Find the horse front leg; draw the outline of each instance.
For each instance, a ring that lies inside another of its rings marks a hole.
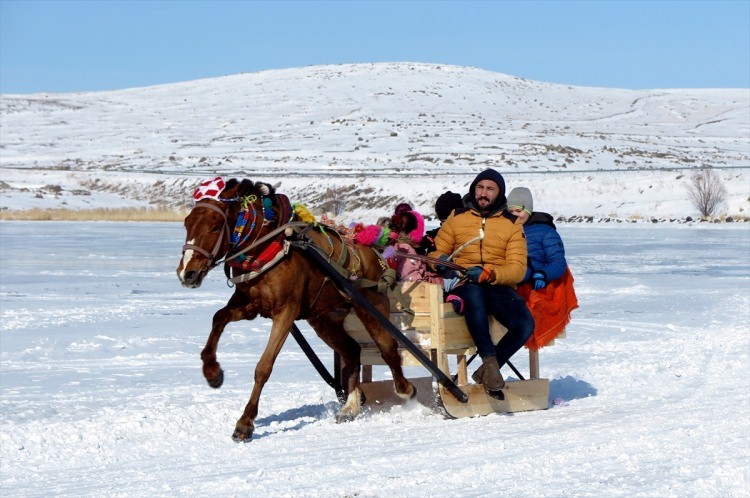
[[[251,440],[254,430],[254,421],[257,417],[259,401],[262,390],[270,375],[277,357],[288,335],[294,320],[295,313],[286,313],[283,317],[274,317],[268,342],[255,368],[254,383],[249,401],[246,405],[242,416],[238,419],[232,438],[238,442],[246,442]]]
[[[225,307],[219,310],[214,314],[212,322],[212,328],[206,343],[201,353],[203,376],[212,388],[218,388],[222,386],[224,378],[224,373],[216,357],[219,340],[227,324],[234,321],[238,321],[244,319],[253,319],[256,315],[256,311],[247,309],[247,300],[242,294],[235,293]]]

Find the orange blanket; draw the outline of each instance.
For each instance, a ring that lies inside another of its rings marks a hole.
[[[543,289],[535,291],[531,284],[525,284],[518,287],[518,292],[524,299],[535,321],[535,328],[533,334],[526,343],[526,347],[532,350],[537,350],[549,344],[563,331],[570,320],[571,312],[578,307],[578,301],[573,287],[574,279],[568,267],[562,277],[550,283]]]

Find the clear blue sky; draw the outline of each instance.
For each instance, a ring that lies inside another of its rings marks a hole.
[[[530,79],[556,83],[636,89],[669,88],[750,88],[750,0],[671,1],[468,1],[230,1],[0,0],[0,93],[66,92],[121,89],[273,69],[325,64],[401,61],[438,63],[471,66]]]

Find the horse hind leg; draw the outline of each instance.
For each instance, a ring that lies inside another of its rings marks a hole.
[[[346,401],[339,410],[336,415],[336,423],[342,423],[352,421],[359,415],[361,406],[363,403],[364,395],[359,387],[348,393]]]
[[[383,359],[390,369],[393,377],[395,392],[399,397],[405,400],[411,399],[416,397],[416,388],[403,374],[401,357],[398,351],[398,344],[388,331],[382,326],[376,318],[371,315],[365,310],[355,307],[355,312],[374,341],[380,352]],[[389,316],[388,309],[389,303],[386,297],[381,294],[375,294],[381,298],[373,297],[370,299],[384,316]]]
[[[341,361],[341,369],[342,387],[347,395],[336,415],[336,422],[340,423],[350,421],[357,417],[365,400],[365,396],[359,386],[360,368],[360,355],[361,349],[355,340],[348,335],[343,326],[343,318],[339,318],[339,313],[332,313],[327,316],[308,320],[308,322],[322,340],[338,354]]]

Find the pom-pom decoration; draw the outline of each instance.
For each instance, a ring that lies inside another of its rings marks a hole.
[[[263,215],[266,220],[271,221],[275,220],[275,213],[272,208],[272,202],[270,198],[266,197],[262,198],[263,211]]]
[[[219,196],[225,188],[226,184],[222,177],[216,177],[216,178],[202,182],[195,190],[193,194],[193,202],[197,202],[203,199],[211,199],[220,200]]]
[[[362,227],[361,230],[357,231],[354,240],[358,243],[363,245],[370,246],[374,245],[379,239],[381,235],[382,231],[382,227],[378,225],[367,225],[369,226]]]
[[[383,258],[388,259],[392,259],[394,256],[396,251],[394,246],[390,246],[386,247],[382,254]]]
[[[382,233],[381,234],[379,238],[376,242],[376,245],[383,246],[384,246],[388,245],[391,239],[390,240],[390,236],[391,230],[387,227],[383,227]]]

